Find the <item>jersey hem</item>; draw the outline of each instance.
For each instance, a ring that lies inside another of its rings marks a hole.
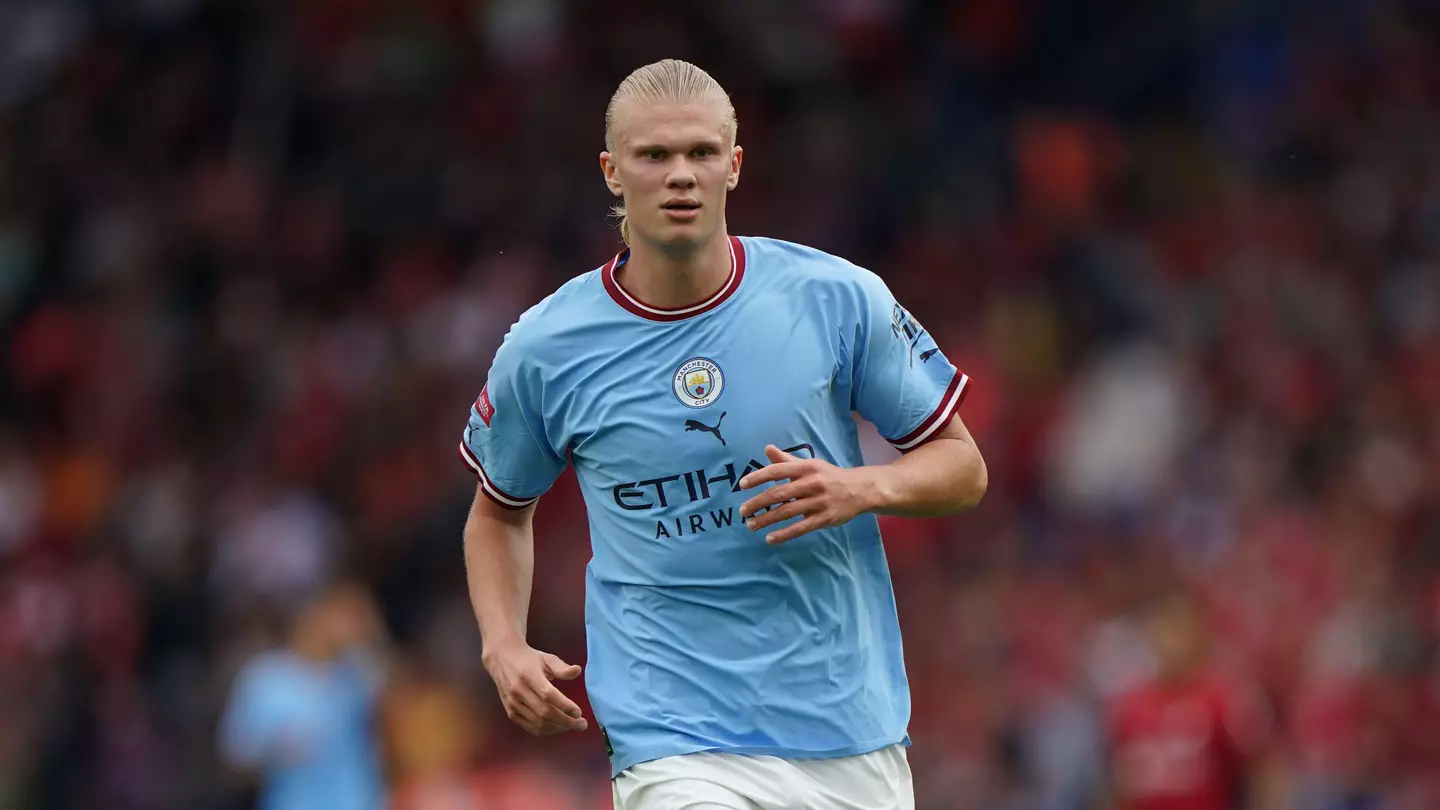
[[[646,762],[667,758],[699,753],[721,753],[748,756],[770,756],[783,759],[802,760],[834,759],[867,754],[896,745],[911,746],[911,741],[907,733],[898,736],[893,735],[840,748],[816,751],[769,746],[726,746],[706,745],[653,747],[634,751],[622,759],[612,761],[611,775],[613,779],[630,768]]]

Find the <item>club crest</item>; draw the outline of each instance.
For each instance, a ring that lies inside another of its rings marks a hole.
[[[703,358],[694,358],[682,364],[674,373],[672,382],[673,391],[681,403],[691,408],[703,408],[713,403],[721,394],[724,388],[724,376],[719,366],[709,359]]]

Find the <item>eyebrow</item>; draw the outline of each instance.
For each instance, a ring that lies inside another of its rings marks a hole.
[[[632,146],[632,152],[641,153],[653,150],[669,151],[679,151],[665,144],[653,142],[641,142]],[[707,147],[720,152],[723,146],[721,139],[717,137],[712,139],[704,139],[692,142],[684,151],[701,147]]]

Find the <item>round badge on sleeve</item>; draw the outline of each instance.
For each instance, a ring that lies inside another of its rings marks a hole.
[[[691,408],[703,408],[715,402],[724,390],[724,377],[719,365],[706,358],[693,358],[682,364],[673,375],[673,391],[681,403]]]

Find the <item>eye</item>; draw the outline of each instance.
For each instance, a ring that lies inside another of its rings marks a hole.
[[[663,160],[666,156],[665,151],[660,149],[649,149],[644,152],[644,156],[648,159],[653,160]]]
[[[716,152],[709,147],[698,147],[692,151],[692,157],[699,158],[707,157],[712,155]]]

